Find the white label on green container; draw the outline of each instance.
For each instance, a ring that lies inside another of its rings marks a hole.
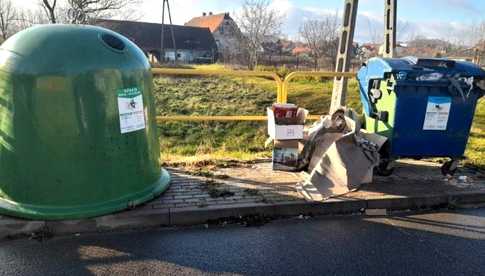
[[[450,97],[428,97],[428,101],[425,119],[424,122],[423,130],[446,130],[447,128],[451,106],[452,101]]]
[[[121,133],[123,134],[145,129],[145,119],[143,102],[143,98],[141,92],[138,88],[127,88],[118,90],[118,105],[120,121],[120,125]]]

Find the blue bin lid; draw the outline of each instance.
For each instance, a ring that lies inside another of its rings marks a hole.
[[[406,57],[402,58],[371,58],[363,68],[359,72],[359,80],[364,77],[368,80],[373,79],[381,79],[385,78],[386,73],[395,73],[404,77],[408,75],[417,75],[430,74],[435,72],[444,74],[450,76],[460,75],[462,77],[485,77],[485,71],[475,64],[470,62],[436,58],[427,58]]]
[[[388,78],[390,73],[394,75],[398,85],[428,85],[435,86],[439,85],[448,86],[449,82],[448,77],[456,78],[454,77],[466,78],[473,77],[482,79],[485,78],[485,71],[475,64],[470,62],[436,58],[418,58],[414,57],[394,58],[371,58],[359,71],[357,75],[360,88],[360,92],[364,110],[368,114],[370,114],[370,105],[367,93],[369,86],[371,80],[379,79],[380,80]],[[425,76],[431,76],[436,73],[443,77],[435,80],[430,80],[417,79]]]

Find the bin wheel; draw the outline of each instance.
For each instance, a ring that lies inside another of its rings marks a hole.
[[[376,168],[376,171],[377,175],[387,177],[392,175],[394,171],[394,167],[392,166],[391,165],[392,161],[384,160],[382,160]]]
[[[444,163],[441,168],[441,171],[444,176],[450,175],[452,176],[456,173],[458,166],[458,160],[452,160]]]

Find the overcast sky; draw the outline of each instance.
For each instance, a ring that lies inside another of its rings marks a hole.
[[[398,0],[399,39],[404,40],[411,36],[422,35],[434,38],[445,38],[451,40],[462,40],[462,36],[470,31],[466,26],[485,19],[485,0]],[[323,15],[343,10],[343,0],[273,0],[272,6],[286,16],[282,32],[292,38],[298,37],[298,28],[305,19],[317,19]],[[226,12],[237,13],[244,0],[171,0],[172,16],[176,24],[183,24],[193,17],[211,11],[215,13]],[[361,42],[370,40],[375,32],[381,32],[383,19],[384,0],[361,0],[359,8],[358,27],[356,34],[356,40]],[[136,7],[143,16],[141,21],[156,22],[161,22],[161,6],[162,0],[142,0],[142,4]],[[15,4],[27,8],[38,8],[38,0],[13,0]]]

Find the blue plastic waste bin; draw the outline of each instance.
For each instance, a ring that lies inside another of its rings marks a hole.
[[[459,160],[463,157],[470,131],[478,99],[484,94],[485,84],[485,71],[473,63],[453,60],[406,57],[398,59],[372,58],[358,71],[358,78],[360,89],[360,95],[365,115],[365,125],[367,131],[380,134],[389,138],[388,142],[381,152],[382,161],[377,170],[380,175],[390,175],[392,171],[392,162],[399,158],[450,157],[451,161],[446,162],[442,168],[443,174],[454,174]]]

